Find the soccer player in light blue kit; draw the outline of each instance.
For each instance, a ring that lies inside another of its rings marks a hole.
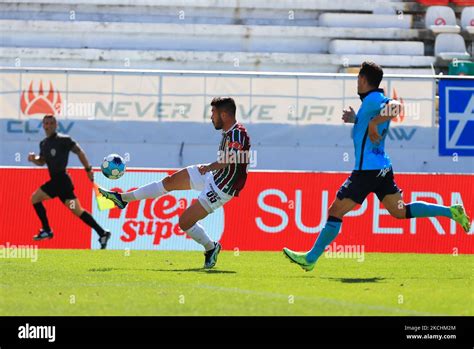
[[[287,248],[283,249],[284,254],[292,261],[307,271],[313,270],[316,262],[326,248],[337,236],[340,230],[343,216],[349,212],[358,204],[362,204],[367,195],[373,192],[393,217],[400,219],[443,216],[454,220],[461,225],[466,232],[470,231],[470,218],[466,215],[462,205],[443,206],[420,201],[407,204],[403,202],[401,191],[395,183],[390,159],[384,150],[385,140],[391,119],[398,116],[401,110],[400,103],[385,96],[383,90],[378,87],[383,77],[383,71],[380,66],[372,62],[363,62],[358,77],[358,93],[363,103],[356,115],[352,108],[343,111],[343,120],[347,123],[354,123],[353,132],[353,140],[355,152],[355,167],[349,178],[343,184],[337,193],[336,198],[329,208],[328,219],[311,250],[303,253],[293,251]]]

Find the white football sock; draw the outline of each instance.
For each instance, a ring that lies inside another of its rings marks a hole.
[[[195,240],[195,241],[204,246],[205,250],[207,251],[211,250],[215,247],[214,243],[206,233],[204,229],[201,224],[197,223],[185,232]]]
[[[163,195],[168,192],[164,187],[162,181],[158,182],[153,182],[143,186],[133,191],[126,193],[122,193],[121,196],[123,201],[128,202],[137,200],[141,200],[151,198],[155,198]]]

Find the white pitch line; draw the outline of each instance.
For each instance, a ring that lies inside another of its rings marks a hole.
[[[329,303],[345,307],[358,308],[396,313],[409,315],[426,316],[445,316],[447,315],[421,312],[414,310],[403,309],[378,305],[370,305],[339,300],[330,298],[313,296],[315,297],[301,296],[294,295],[295,300],[300,299],[311,301],[315,301],[319,303]],[[216,290],[216,291],[231,292],[243,294],[255,295],[267,297],[271,297],[288,299],[288,295],[277,293],[260,291],[248,290],[236,288],[231,288],[202,284],[204,285],[187,285],[196,288],[200,288]]]

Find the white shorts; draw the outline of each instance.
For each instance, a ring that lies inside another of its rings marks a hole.
[[[186,168],[190,177],[191,188],[195,190],[201,191],[198,197],[199,202],[201,203],[208,213],[211,213],[218,208],[222,206],[231,199],[234,197],[223,192],[216,186],[211,171],[201,176],[198,167],[202,165],[193,165]]]

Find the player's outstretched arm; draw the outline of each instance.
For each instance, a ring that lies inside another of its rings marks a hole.
[[[87,173],[90,180],[93,181],[93,176],[92,167],[89,162],[85,153],[80,146],[76,143],[72,149],[70,150],[74,153],[77,154],[80,161],[84,167]]]
[[[44,157],[43,159],[40,155],[36,155],[34,152],[30,152],[28,156],[28,161],[29,161],[33,163],[38,166],[42,166],[46,163]]]

